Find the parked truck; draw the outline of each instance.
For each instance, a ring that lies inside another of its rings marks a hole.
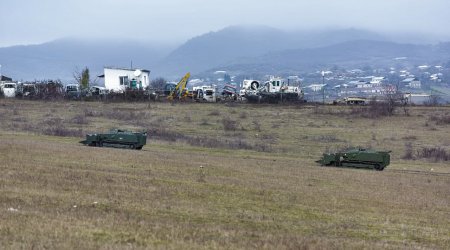
[[[201,102],[217,102],[217,87],[214,85],[208,85],[206,86],[199,86],[193,87],[193,95],[195,100]]]

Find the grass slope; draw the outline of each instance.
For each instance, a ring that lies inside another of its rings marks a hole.
[[[359,145],[392,150],[392,163],[387,169],[414,169],[424,171],[450,172],[447,162],[422,159],[402,160],[406,142],[416,149],[425,146],[437,146],[450,150],[449,124],[434,123],[430,117],[449,115],[450,108],[412,107],[408,117],[400,113],[393,117],[370,119],[353,116],[348,107],[268,106],[205,104],[124,103],[40,102],[9,100],[2,99],[0,106],[0,248],[109,248],[114,249],[167,248],[184,249],[225,248],[239,249],[260,248],[270,249],[377,248],[450,248],[450,177],[433,175],[318,167],[314,162],[325,151],[349,145]],[[123,127],[136,130],[145,129],[151,132],[148,145],[141,151],[86,147],[78,143],[83,133],[107,129],[111,127]]]

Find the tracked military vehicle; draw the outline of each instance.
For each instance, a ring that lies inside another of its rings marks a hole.
[[[147,134],[146,132],[141,133],[137,132],[133,132],[119,129],[114,129],[107,133],[91,134],[86,134],[86,140],[80,141],[80,143],[90,146],[103,147],[109,147],[124,148],[135,149],[140,150],[146,144]]]
[[[316,162],[321,164],[323,166],[350,167],[359,168],[369,168],[381,171],[390,164],[390,151],[377,151],[369,149],[355,148],[357,149],[350,149],[345,151],[332,154],[323,154],[323,158]]]

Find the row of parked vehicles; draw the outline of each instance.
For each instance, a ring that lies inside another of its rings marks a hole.
[[[268,81],[250,80],[244,80],[240,86],[234,83],[227,83],[219,85],[211,85],[193,86],[192,90],[188,90],[186,86],[190,75],[188,72],[178,84],[170,83],[166,84],[163,91],[159,90],[154,90],[152,93],[157,100],[160,96],[166,96],[169,100],[182,99],[191,99],[203,102],[215,102],[223,100],[244,100],[250,102],[272,102],[295,101],[303,101],[303,92],[298,81],[290,82],[278,77],[270,77]]]
[[[209,85],[194,86],[190,89],[186,88],[191,74],[187,73],[178,84],[174,83],[168,83],[164,85],[162,89],[155,89],[149,88],[144,90],[136,88],[127,90],[124,92],[140,92],[149,99],[153,99],[157,100],[162,98],[171,100],[190,99],[201,102],[216,102],[224,100],[243,100],[251,102],[273,102],[296,101],[303,100],[303,93],[299,82],[292,83],[281,78],[275,77],[271,77],[268,81],[250,80],[244,80],[240,85],[233,83],[229,83],[218,85],[213,84]],[[49,81],[42,83],[17,83],[13,82],[3,83],[0,89],[2,93],[5,97],[36,97],[44,94],[50,92],[58,97],[62,96],[69,99],[78,99],[86,97],[91,97],[104,98],[122,93],[109,92],[105,87],[99,86],[93,86],[83,89],[77,84],[72,84],[64,85],[59,82]]]
[[[108,92],[106,88],[99,86],[92,86],[86,89],[81,89],[78,84],[70,84],[65,86],[61,83],[57,81],[45,81],[47,82],[32,83],[28,83],[6,82],[0,84],[0,95],[9,98],[21,97],[28,98],[51,96],[58,97],[63,97],[71,99],[78,99],[84,96],[89,96],[102,97],[106,96]]]

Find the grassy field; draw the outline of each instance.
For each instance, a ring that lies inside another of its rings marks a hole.
[[[433,173],[450,173],[449,161],[442,158],[426,158],[420,153],[423,148],[438,148],[450,153],[450,107],[409,107],[407,116],[401,109],[392,117],[364,118],[367,111],[348,107],[319,106],[175,103],[40,102],[0,99],[0,248],[27,249],[55,248],[60,249],[130,249],[151,248],[174,249],[322,249],[326,248],[349,249],[371,248],[396,249],[450,249],[450,175],[437,175]],[[315,163],[324,151],[332,151],[349,146],[358,146],[391,150],[391,164],[382,172],[368,170],[320,167]],[[78,143],[87,132],[104,131],[114,127],[149,131],[148,143],[142,151],[87,147]],[[390,170],[418,170],[416,174]]]

